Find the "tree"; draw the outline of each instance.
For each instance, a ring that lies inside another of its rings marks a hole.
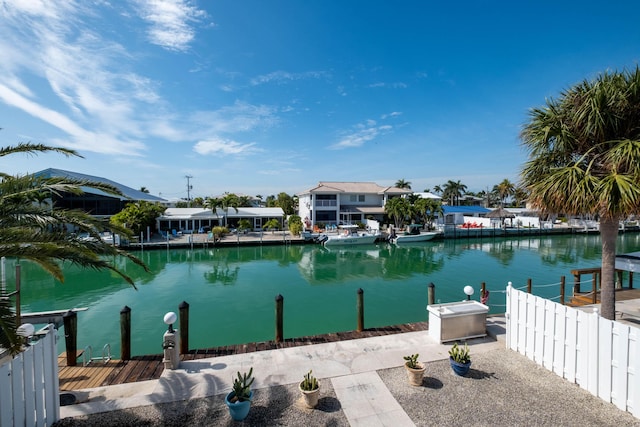
[[[608,319],[615,319],[615,251],[619,221],[638,211],[640,204],[640,107],[640,71],[637,67],[633,72],[603,72],[592,80],[585,80],[562,92],[557,99],[549,99],[543,107],[535,108],[530,111],[529,118],[521,133],[522,143],[529,153],[529,158],[522,171],[523,183],[529,192],[529,201],[544,213],[591,214],[599,216],[602,248],[601,287],[601,315]]]
[[[428,226],[429,230],[433,229],[433,223],[438,216],[438,214],[443,214],[443,210],[441,202],[437,200],[429,198],[421,198],[414,203],[414,210],[419,217],[421,222]]]
[[[239,200],[238,196],[232,193],[225,193],[223,197],[220,200],[221,207],[225,213],[225,227],[228,223],[227,219],[228,217],[228,212],[230,208],[234,209],[237,213],[239,205]]]
[[[508,180],[509,179],[505,179],[493,188],[499,196],[501,202],[501,206],[503,206],[507,198],[514,195],[515,189],[515,185]]]
[[[396,228],[400,228],[404,225],[404,221],[407,216],[411,214],[412,210],[411,206],[409,202],[406,198],[400,197],[389,198],[384,207],[385,212],[394,222]]]
[[[148,228],[149,226],[151,230],[155,230],[156,222],[156,218],[164,212],[166,208],[157,203],[153,203],[145,201],[129,202],[124,209],[110,218],[110,222],[119,226],[127,228],[132,231],[133,235],[138,236]]]
[[[293,214],[289,216],[287,220],[288,222],[288,226],[289,230],[292,235],[298,236],[302,233],[303,227],[302,218],[298,215]]]
[[[141,187],[139,191],[146,194],[149,194],[149,190],[145,187],[143,187],[145,186]]]
[[[295,200],[291,196],[284,192],[280,192],[277,197],[276,206],[280,207],[284,211],[285,215],[291,215],[295,213],[295,209],[296,205]]]
[[[395,187],[403,189],[411,189],[411,182],[406,181],[403,179],[399,179],[394,185]]]
[[[128,230],[94,217],[82,211],[60,209],[45,203],[38,203],[44,193],[49,197],[63,193],[82,194],[82,187],[90,187],[115,195],[122,195],[115,187],[105,184],[67,178],[40,178],[30,174],[22,176],[13,176],[0,172],[0,257],[14,258],[31,261],[37,264],[59,281],[64,281],[61,263],[66,262],[85,268],[112,270],[135,288],[133,280],[126,274],[117,268],[114,258],[118,256],[124,256],[148,271],[144,263],[134,256],[102,240],[99,232],[106,230],[126,236],[130,234]],[[0,298],[0,345],[14,353],[20,350],[20,343],[17,339],[15,331],[16,326],[15,317],[9,300]],[[69,156],[81,157],[75,151],[38,144],[22,143],[17,145],[0,148],[0,157],[15,154],[34,154],[53,151]],[[91,238],[87,239],[80,237],[81,232],[88,234]],[[68,233],[67,229],[74,229],[78,233]]]
[[[281,228],[280,221],[274,218],[272,218],[266,222],[263,226],[263,228],[267,230],[271,230],[273,235],[275,230],[279,230]]]
[[[467,189],[466,185],[462,184],[460,180],[456,181],[450,180],[444,184],[442,193],[442,197],[449,200],[451,206],[459,205],[459,198],[464,194]]]
[[[435,194],[440,195],[443,193],[443,190],[441,186],[437,185],[435,186],[434,186],[433,190]]]
[[[215,216],[219,219],[219,217],[217,211],[218,208],[222,208],[222,202],[220,198],[207,197],[204,201],[203,206],[204,208],[209,209],[210,209]]]

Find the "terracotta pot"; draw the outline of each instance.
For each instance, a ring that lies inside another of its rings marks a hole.
[[[408,378],[410,384],[416,386],[421,386],[426,368],[424,364],[420,362],[417,362],[418,368],[416,369],[408,367],[408,362],[406,362],[405,367],[407,372]]]
[[[318,388],[314,390],[308,391],[302,389],[302,381],[299,385],[299,389],[304,399],[305,405],[309,408],[315,408],[317,405],[319,397],[320,385],[318,381]]]

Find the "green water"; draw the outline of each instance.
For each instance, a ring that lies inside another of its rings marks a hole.
[[[318,245],[148,250],[136,253],[152,270],[148,273],[122,259],[117,259],[118,266],[136,280],[137,291],[113,273],[84,270],[70,266],[65,268],[65,282],[60,284],[34,264],[22,261],[22,311],[29,312],[89,307],[88,311],[78,313],[78,348],[92,345],[95,357],[105,343],[109,343],[115,356],[120,353],[120,333],[119,314],[124,305],[132,309],[132,355],[160,354],[162,334],[166,328],[162,320],[165,312],[178,310],[179,302],[186,301],[190,306],[190,348],[201,348],[274,339],[275,297],[280,293],[284,298],[284,338],[340,331],[354,330],[356,326],[356,295],[359,287],[364,290],[366,328],[427,320],[427,285],[432,282],[436,287],[436,301],[447,302],[464,299],[463,286],[472,284],[478,297],[480,283],[485,281],[491,293],[489,304],[493,313],[504,312],[504,289],[510,280],[517,288],[526,285],[527,279],[532,278],[535,294],[557,299],[560,293],[558,282],[563,274],[571,284],[570,269],[597,267],[602,259],[599,235],[569,235],[563,236],[470,239],[432,241],[405,247],[383,244],[343,249],[327,249]],[[618,238],[618,253],[636,251],[640,246],[640,233],[628,233]],[[7,283],[10,290],[15,282],[13,262],[7,261]],[[60,350],[64,350],[64,339],[60,339]]]

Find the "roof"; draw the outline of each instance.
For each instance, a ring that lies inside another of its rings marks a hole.
[[[483,207],[477,206],[454,206],[444,205],[442,206],[444,214],[456,213],[471,214],[488,214],[491,210]]]
[[[49,178],[68,178],[80,181],[88,181],[106,184],[113,186],[121,192],[123,196],[113,194],[87,186],[81,186],[82,191],[89,194],[93,194],[123,200],[130,200],[154,202],[167,202],[165,199],[142,192],[108,179],[59,169],[49,168],[33,174],[38,177]]]
[[[384,187],[372,182],[325,182],[321,181],[317,186],[299,193],[299,194],[320,193],[346,193],[391,194],[412,194],[411,190],[394,187]]]
[[[214,218],[221,218],[225,216],[225,212],[222,208],[217,208],[217,215],[213,213],[211,209],[199,208],[167,208],[161,217],[163,219],[181,219]],[[280,207],[268,208],[238,207],[236,212],[234,208],[229,208],[226,216],[229,218],[252,217],[269,217],[273,218],[280,217],[284,217],[284,211]]]

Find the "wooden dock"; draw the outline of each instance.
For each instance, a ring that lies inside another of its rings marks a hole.
[[[573,296],[567,304],[569,306],[576,307],[594,304],[592,292],[583,292]],[[633,288],[633,289],[624,288],[622,289],[615,289],[615,297],[616,301],[622,301],[634,299],[640,299],[640,289]],[[596,300],[595,304],[600,304],[600,291],[596,291]]]
[[[78,353],[79,366],[67,366],[65,352],[58,357],[60,391],[67,391],[77,390],[156,379],[160,378],[164,368],[162,355],[135,356],[128,360],[111,360],[105,363],[96,359],[86,366],[82,366],[81,357],[81,352]],[[181,361],[192,360],[278,349],[372,337],[427,330],[428,326],[427,322],[420,322],[377,328],[366,329],[361,332],[351,331],[287,339],[279,343],[272,341],[225,346],[205,349],[193,350],[181,355]]]

